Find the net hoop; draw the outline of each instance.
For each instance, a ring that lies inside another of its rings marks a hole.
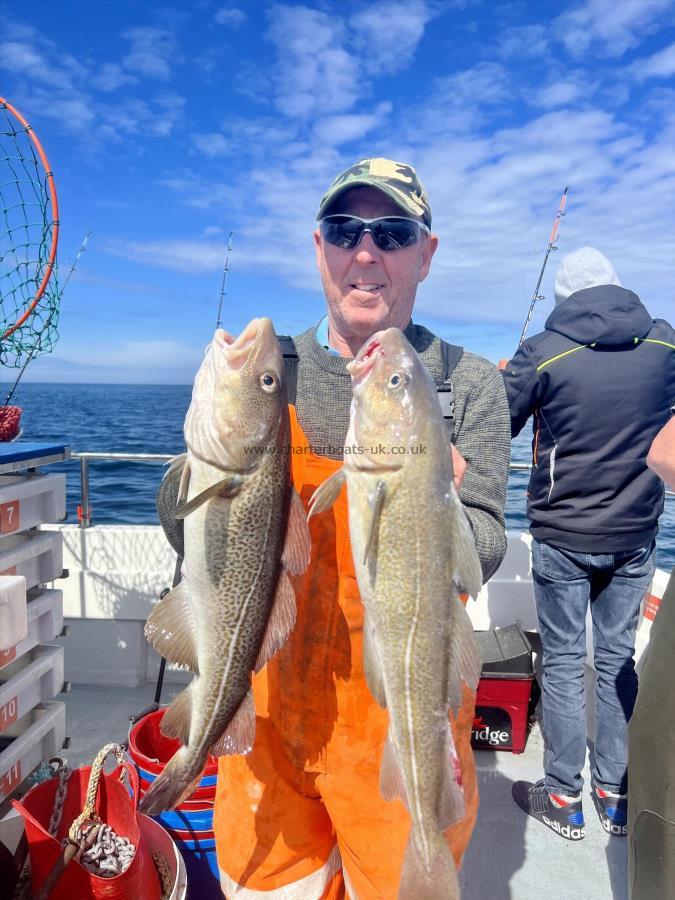
[[[48,283],[52,275],[55,265],[59,232],[59,224],[58,201],[53,174],[46,154],[32,127],[15,107],[2,97],[0,97],[0,107],[8,110],[22,125],[37,152],[44,169],[52,208],[52,223],[51,246],[43,277],[34,297],[17,321],[0,336],[0,341],[4,340],[22,326],[34,311],[45,292]]]

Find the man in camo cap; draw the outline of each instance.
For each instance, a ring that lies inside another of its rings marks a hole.
[[[411,819],[402,803],[384,801],[378,786],[389,715],[373,699],[364,680],[362,657],[363,611],[354,571],[347,522],[347,502],[344,490],[332,511],[311,518],[312,556],[306,573],[293,581],[297,604],[296,626],[285,645],[253,680],[258,732],[250,755],[220,759],[214,823],[222,888],[226,896],[278,900],[352,897],[367,900],[396,897]],[[386,159],[365,159],[339,174],[320,201],[314,238],[327,309],[320,322],[292,340],[282,339],[288,365],[293,449],[293,480],[305,503],[320,484],[341,466],[350,415],[351,381],[346,365],[373,333],[395,325],[403,331],[436,381],[452,444],[455,479],[476,539],[485,581],[495,572],[505,553],[504,508],[510,445],[510,422],[502,375],[489,361],[441,340],[411,318],[417,287],[426,277],[439,241],[431,231],[432,215],[427,195],[413,167]],[[475,821],[478,799],[470,741],[475,697],[466,687],[462,707],[452,725],[462,776],[466,814],[447,831],[447,841],[459,866]]]

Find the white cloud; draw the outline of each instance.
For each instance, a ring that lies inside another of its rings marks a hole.
[[[675,75],[675,42],[664,49],[645,59],[636,60],[632,67],[636,79],[640,81],[650,78],[667,78]]]
[[[516,61],[525,58],[545,56],[549,51],[549,44],[548,29],[539,23],[533,25],[517,26],[506,29],[499,38],[498,51],[500,56]]]
[[[227,246],[226,242],[220,242],[193,240],[169,240],[171,241],[129,242],[109,242],[108,251],[114,255],[121,256],[134,261],[175,271],[200,274],[222,270],[224,263]]]
[[[134,76],[124,71],[121,66],[115,63],[105,63],[100,68],[98,72],[92,75],[91,82],[94,87],[104,92],[111,92],[117,90],[121,87],[138,83],[138,79]]]
[[[131,71],[161,80],[168,80],[171,74],[171,65],[177,60],[176,43],[172,34],[167,30],[150,27],[137,27],[126,31],[123,35],[131,44],[130,50],[123,60],[124,66]]]
[[[381,129],[385,126],[387,117],[393,107],[390,102],[380,103],[373,113],[367,114],[350,114],[330,117],[319,121],[315,127],[313,138],[320,145],[338,146],[362,137],[376,128]]]
[[[219,25],[224,25],[236,30],[244,25],[247,18],[245,13],[241,8],[230,6],[224,6],[215,12],[214,17],[214,21]]]
[[[628,50],[638,45],[644,37],[658,28],[660,24],[660,14],[671,5],[671,0],[587,0],[573,9],[565,11],[553,21],[553,33],[571,55],[578,57],[584,55],[591,47],[609,57],[620,57]]]
[[[369,4],[366,8],[352,16],[349,21],[349,27],[353,37],[351,43],[357,54],[363,60],[365,71],[377,74],[382,71],[395,72],[408,66],[416,51],[427,24],[434,16],[431,5],[420,0],[383,0],[383,2]]]
[[[232,151],[232,145],[221,133],[205,133],[192,135],[191,139],[195,149],[204,155],[210,158],[221,157],[226,155]]]
[[[339,113],[349,110],[362,90],[357,60],[345,49],[346,29],[342,20],[330,16],[322,11],[301,6],[275,5],[270,14],[270,26],[266,35],[276,46],[278,55],[277,72],[274,81],[276,91],[275,104],[283,114],[294,118],[307,119],[317,113]]]
[[[578,100],[588,99],[593,92],[592,86],[588,84],[582,84],[570,81],[558,81],[531,93],[528,98],[531,104],[539,107],[550,108],[569,105]]]

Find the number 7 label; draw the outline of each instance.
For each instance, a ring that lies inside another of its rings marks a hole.
[[[20,522],[20,502],[19,499],[0,504],[0,534],[5,534],[13,532],[19,528]]]

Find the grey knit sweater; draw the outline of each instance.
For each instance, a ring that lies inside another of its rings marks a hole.
[[[495,572],[504,557],[506,546],[504,515],[511,439],[509,410],[501,373],[493,364],[478,355],[465,351],[451,376],[455,406],[453,442],[466,461],[467,467],[460,494],[473,529],[485,581]],[[313,327],[294,339],[298,355],[296,407],[299,422],[314,452],[336,459],[341,458],[349,424],[351,397],[351,379],[346,367],[350,359],[332,354],[319,344]],[[443,380],[440,340],[425,328],[411,323],[404,332],[437,383]]]

